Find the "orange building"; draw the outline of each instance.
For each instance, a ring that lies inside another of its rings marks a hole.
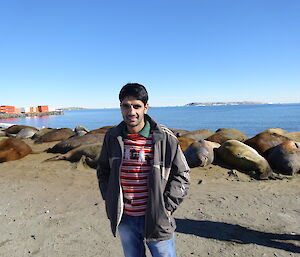
[[[13,106],[0,106],[0,113],[15,114],[15,107]]]
[[[48,112],[48,106],[38,106],[38,111],[41,112]]]

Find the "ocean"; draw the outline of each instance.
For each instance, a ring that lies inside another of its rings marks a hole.
[[[289,132],[300,131],[300,104],[260,104],[258,105],[237,105],[203,106],[173,107],[150,107],[148,114],[160,123],[165,125],[170,128],[184,129],[186,130],[209,129],[214,131],[220,128],[235,128],[240,130],[251,137],[264,130],[271,128],[281,128]],[[4,119],[0,119],[0,123],[6,123],[33,126],[39,128],[43,127],[60,128],[65,127],[74,128],[79,125],[84,126],[90,130],[109,125],[116,125],[123,119],[118,108],[114,109],[97,109],[69,110],[65,111],[64,115],[35,117],[20,118]]]

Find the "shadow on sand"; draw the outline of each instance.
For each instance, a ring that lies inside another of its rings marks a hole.
[[[295,253],[300,253],[300,247],[290,242],[284,242],[289,240],[300,241],[300,235],[284,234],[278,234],[258,231],[247,228],[239,225],[235,225],[221,222],[217,222],[204,220],[176,219],[177,227],[176,231],[180,233],[190,234],[205,238],[238,243],[241,244],[254,244],[274,248],[283,250]]]

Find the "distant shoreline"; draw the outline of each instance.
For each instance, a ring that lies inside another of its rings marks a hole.
[[[211,106],[228,105],[250,105],[267,104],[272,104],[270,103],[255,102],[249,101],[245,101],[241,102],[194,102],[186,104],[185,106]]]
[[[58,110],[49,112],[33,113],[22,113],[12,114],[0,113],[0,119],[18,118],[32,117],[37,116],[41,116],[58,115],[63,115],[64,113],[64,111],[62,110]]]
[[[291,105],[300,104],[299,102],[287,103],[275,103],[271,102],[267,103],[261,102],[250,102],[244,101],[246,102],[194,102],[182,105],[172,105],[160,106],[156,105],[152,107],[151,102],[149,107],[152,108],[164,108],[183,107],[204,106],[222,106],[241,105]],[[115,107],[68,107],[60,108],[60,110],[68,111],[85,110],[97,110],[101,109],[101,110],[105,109],[109,110],[110,109],[119,109],[119,105]]]
[[[195,102],[189,103],[183,106],[216,106],[233,105],[276,105],[276,104],[280,105],[289,104],[300,104],[298,103],[268,103],[258,102],[245,101],[241,102]]]

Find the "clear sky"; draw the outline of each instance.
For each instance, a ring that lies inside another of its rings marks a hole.
[[[95,108],[100,107],[115,107],[119,105],[118,94],[121,87],[128,82],[136,82],[144,84],[148,88],[151,106],[167,106],[182,105],[193,102],[238,101],[282,102],[300,102],[300,0],[161,0],[157,1],[131,0],[110,1],[90,0],[2,0],[0,6],[0,105],[14,105],[18,107],[45,105],[60,107],[78,106]]]

